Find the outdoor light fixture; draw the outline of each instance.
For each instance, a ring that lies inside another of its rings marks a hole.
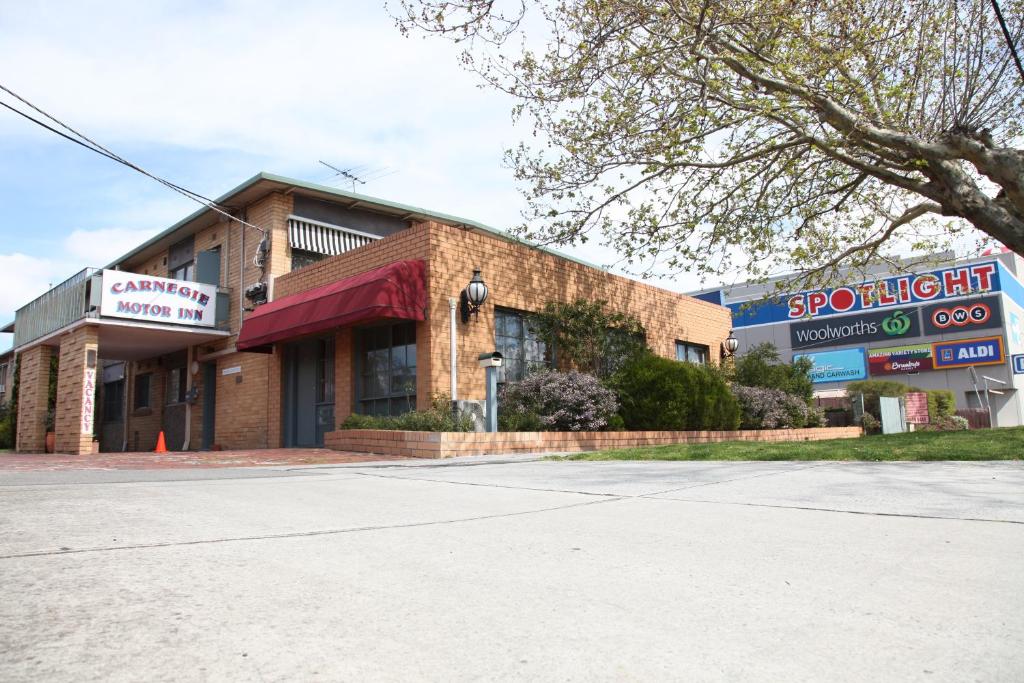
[[[461,320],[465,323],[469,322],[470,315],[477,315],[480,308],[486,300],[488,295],[488,289],[481,276],[481,271],[478,269],[474,269],[471,281],[461,293],[460,298]]]
[[[727,356],[733,356],[739,347],[739,342],[731,329],[729,335],[723,343],[723,348]]]

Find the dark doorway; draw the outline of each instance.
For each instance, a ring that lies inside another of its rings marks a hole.
[[[334,338],[317,338],[286,344],[283,355],[284,443],[286,447],[323,447],[325,433],[334,429]]]
[[[217,375],[217,362],[205,362],[203,366],[203,406],[202,429],[202,450],[209,450],[213,447],[215,440],[216,389]]]

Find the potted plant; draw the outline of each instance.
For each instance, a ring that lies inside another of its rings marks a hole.
[[[55,409],[50,407],[47,411],[45,423],[46,427],[45,446],[46,453],[53,453],[55,450],[55,433],[54,429],[55,419]]]

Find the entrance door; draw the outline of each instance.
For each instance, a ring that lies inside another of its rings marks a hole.
[[[334,400],[334,347],[333,338],[303,340],[286,345],[283,356],[284,360],[283,376],[284,384],[284,442],[286,447],[323,447],[325,432],[333,430]]]
[[[202,428],[202,450],[209,450],[213,447],[215,435],[216,392],[217,370],[217,362],[205,362],[203,366],[203,405]]]

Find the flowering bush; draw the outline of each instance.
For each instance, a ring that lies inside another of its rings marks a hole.
[[[823,416],[820,410],[809,407],[803,399],[776,389],[735,385],[731,388],[739,403],[741,411],[741,429],[764,429],[797,428],[808,426],[820,426],[823,422]]]
[[[506,384],[499,393],[499,420],[504,431],[594,431],[606,429],[620,407],[613,392],[603,386],[596,377],[575,371],[561,373],[556,371],[544,370],[528,376],[520,382]]]
[[[957,415],[942,416],[937,419],[931,420],[930,424],[920,426],[921,431],[961,431],[969,429],[969,422],[965,417]]]

